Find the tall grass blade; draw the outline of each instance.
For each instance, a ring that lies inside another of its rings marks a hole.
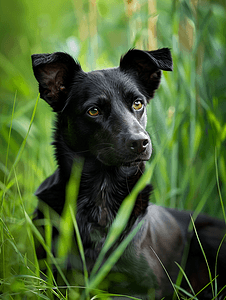
[[[224,241],[226,237],[226,234],[225,234],[221,241],[217,251],[216,257],[215,268],[215,277],[217,277],[217,265],[219,254],[219,252]],[[217,294],[217,281],[215,281],[215,294]]]
[[[74,213],[76,216],[76,209],[77,199],[79,191],[80,179],[82,171],[83,165],[83,160],[76,160],[73,165],[71,175],[68,184],[66,188],[66,200],[65,202],[63,211],[60,222],[60,230],[58,246],[58,256],[61,257],[66,257],[68,253],[70,250],[72,241],[74,236],[73,233],[73,222],[71,213],[71,209]]]
[[[170,276],[168,272],[162,262],[153,248],[153,247],[150,246],[151,249],[160,263],[166,274],[171,284],[178,299],[179,300],[180,300],[180,298],[176,288],[173,282],[172,281]]]
[[[16,91],[14,98],[13,106],[11,115],[11,119],[9,131],[7,147],[5,162],[5,170],[7,171],[8,160],[10,143],[11,138],[12,126],[14,116],[15,106],[17,93]],[[7,176],[5,171],[4,178],[4,187],[1,200],[1,207],[0,211],[2,216],[3,208],[4,204],[5,194],[7,190],[7,186],[6,185],[7,181],[6,176]],[[2,262],[3,270],[2,268],[3,276],[4,278],[5,276],[5,263],[4,265],[5,258],[4,247],[2,247]],[[1,235],[2,245],[4,245],[4,235],[3,231]]]
[[[215,146],[215,160],[216,174],[217,186],[220,199],[221,206],[223,214],[223,216],[226,224],[226,218],[225,209],[223,201],[220,187],[219,180],[218,168],[217,163],[217,149]]]
[[[185,272],[181,266],[176,262],[175,261],[176,264],[179,268],[188,284],[188,285],[191,290],[191,291],[195,297],[195,293],[187,276]],[[196,297],[193,299],[198,300]],[[175,285],[178,289],[179,287]],[[187,295],[192,296],[190,294]]]
[[[33,223],[32,221],[26,212],[25,213],[25,217],[33,233],[36,237],[37,239],[43,247],[44,249],[51,259],[54,265],[56,266],[57,270],[61,276],[67,286],[69,286],[69,282],[68,282],[59,265],[56,259],[49,248],[46,244],[46,243],[43,237],[36,227]]]
[[[30,239],[33,251],[34,259],[34,264],[36,272],[36,274],[38,277],[40,272],[39,268],[39,265],[37,255],[35,249],[35,244],[34,239],[32,233],[30,229],[30,226],[26,226],[27,231],[29,239]],[[19,183],[17,179],[16,171],[14,168],[14,174],[17,188],[19,196],[20,202],[21,207],[24,214],[25,219],[26,221],[26,211],[24,205],[23,198],[22,200],[22,195],[20,190]],[[27,225],[26,222],[25,224]]]
[[[11,119],[8,138],[7,149],[6,154],[5,167],[7,171],[8,160],[9,152],[10,142],[11,136],[12,126],[14,115],[16,101],[17,93],[16,91],[14,98],[13,106],[12,110]],[[4,179],[4,183],[6,186],[6,175],[5,173]]]
[[[110,298],[108,297],[116,297],[116,299],[119,298],[125,299],[125,298],[127,299],[140,300],[140,298],[132,297],[133,296],[123,295],[117,294],[103,293],[105,294],[100,294],[96,295],[90,299],[93,300],[98,299],[102,299],[106,300]],[[150,299],[153,300],[155,299]]]
[[[106,261],[104,264],[97,273],[93,276],[91,278],[87,288],[89,290],[96,288],[103,280],[107,274],[108,274],[112,267],[117,261],[133,238],[140,229],[142,225],[142,222],[140,222],[134,230],[121,242],[117,248],[110,256]]]
[[[213,281],[211,272],[208,262],[205,252],[203,248],[197,232],[193,218],[191,216],[191,220],[193,225],[194,231],[200,247],[202,251],[206,264],[208,271],[209,276],[212,290],[213,298],[214,296],[214,292]]]
[[[195,297],[196,297],[210,285],[212,286],[213,285],[213,281],[217,279],[217,277],[214,278],[207,284],[197,293],[196,294],[195,296],[194,296],[190,299],[188,300],[192,300],[196,298]],[[214,295],[212,299],[215,299],[215,297]]]
[[[26,144],[27,139],[33,122],[35,115],[39,99],[39,97],[38,95],[33,111],[32,116],[30,122],[29,127],[27,131],[26,135],[19,150],[13,165],[11,169],[7,178],[7,182],[8,181],[10,177],[12,172],[15,168],[19,161],[22,155],[22,153]]]
[[[87,287],[88,285],[88,273],[86,265],[85,256],[85,255],[81,238],[77,222],[75,216],[74,211],[70,205],[71,219],[72,217],[72,219],[75,231],[78,244],[78,246],[82,261],[83,265],[84,275],[84,280]],[[87,294],[86,296],[88,296]]]

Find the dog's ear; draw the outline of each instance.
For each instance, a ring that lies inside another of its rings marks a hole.
[[[144,51],[136,49],[131,49],[121,58],[120,63],[120,69],[124,71],[132,71],[140,82],[144,88],[146,93],[149,98],[153,98],[155,90],[159,87],[160,82],[161,78],[161,70],[172,71],[173,67],[172,59],[170,51],[168,48],[162,48],[162,49],[151,51]]]
[[[32,64],[35,77],[39,83],[39,87],[40,97],[46,101],[53,109],[56,112],[62,110],[66,103],[67,98],[71,83],[76,72],[82,72],[81,67],[71,56],[65,53],[61,52],[57,52],[50,54],[36,54],[32,55]]]

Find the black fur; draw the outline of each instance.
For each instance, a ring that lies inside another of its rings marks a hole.
[[[34,74],[39,84],[40,95],[52,108],[57,113],[54,134],[54,140],[55,154],[58,165],[56,172],[44,181],[35,194],[58,213],[62,213],[65,201],[65,189],[70,177],[73,162],[78,157],[84,158],[84,163],[77,202],[77,220],[89,269],[90,271],[104,243],[108,230],[114,219],[122,202],[131,191],[145,170],[145,162],[150,158],[152,150],[151,140],[146,130],[146,106],[154,95],[155,90],[159,87],[161,76],[161,70],[172,71],[172,60],[169,48],[164,48],[154,51],[143,51],[135,49],[130,50],[121,58],[119,67],[85,73],[74,59],[66,53],[60,53],[33,55],[32,59]],[[178,273],[178,268],[174,261],[181,263],[184,248],[186,243],[190,242],[190,249],[185,271],[196,293],[210,281],[203,255],[194,233],[189,233],[188,228],[191,213],[168,209],[149,203],[149,197],[152,189],[151,185],[147,185],[137,198],[129,223],[123,236],[128,233],[143,219],[143,225],[112,270],[124,275],[123,282],[115,283],[109,286],[109,291],[120,294],[125,294],[148,300],[151,292],[154,288],[156,300],[162,297],[171,297],[173,293],[173,288],[159,260],[160,259],[175,284]],[[203,246],[214,278],[215,261],[217,250],[225,231],[225,223],[205,216],[199,216],[195,222],[201,242]],[[225,257],[226,247],[223,243],[218,260],[218,291],[226,284],[226,261]],[[198,299],[212,299],[211,288],[207,287],[200,295]],[[184,279],[182,286],[185,290],[190,291],[189,287]]]

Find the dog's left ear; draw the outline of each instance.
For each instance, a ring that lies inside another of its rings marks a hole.
[[[173,64],[171,54],[169,48],[163,48],[158,50],[150,51],[144,51],[136,49],[131,49],[121,58],[120,63],[120,69],[124,71],[129,71],[133,72],[144,88],[148,98],[150,99],[153,98],[155,90],[159,87],[160,82],[161,78],[161,70],[169,71],[173,71]]]
[[[83,74],[81,67],[69,54],[62,52],[58,52],[50,54],[36,54],[32,55],[32,65],[35,77],[39,84],[40,97],[46,101],[53,109],[55,112],[59,112],[65,107],[70,87],[76,75]]]

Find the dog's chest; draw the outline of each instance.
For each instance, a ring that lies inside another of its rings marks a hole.
[[[109,183],[110,179],[105,177],[99,176],[95,176],[93,177],[86,178],[81,181],[80,190],[78,201],[78,205],[77,218],[81,228],[86,234],[84,233],[85,236],[89,236],[92,243],[94,243],[96,249],[97,243],[103,243],[106,236],[109,228],[117,212],[118,207],[116,199],[117,197],[114,193],[112,187],[113,180],[110,185]]]
[[[109,197],[109,192],[111,191],[107,190],[107,188],[108,184],[106,179],[104,179],[102,183],[100,185],[98,193],[95,195],[93,195],[93,199],[95,203],[96,214],[96,218],[94,221],[91,225],[90,231],[90,235],[91,241],[96,244],[95,245],[96,250],[101,249],[102,247],[108,232],[108,228],[110,227],[111,221],[111,215],[108,208],[107,209],[107,204]]]
[[[83,215],[89,216],[89,221],[98,225],[102,227],[106,227],[109,222],[111,223],[116,215],[119,208],[123,200],[126,196],[128,194],[128,190],[122,189],[122,183],[117,178],[117,176],[113,174],[95,174],[95,176],[90,176],[87,178],[82,178],[80,186],[80,190],[78,202],[78,213],[85,214]]]
[[[100,192],[99,192],[95,201],[99,207],[99,209],[98,224],[102,227],[106,227],[108,223],[110,218],[109,216],[109,212],[106,205],[107,199],[109,199],[109,197],[107,188],[108,186],[107,181],[108,180],[104,179],[100,187]]]

